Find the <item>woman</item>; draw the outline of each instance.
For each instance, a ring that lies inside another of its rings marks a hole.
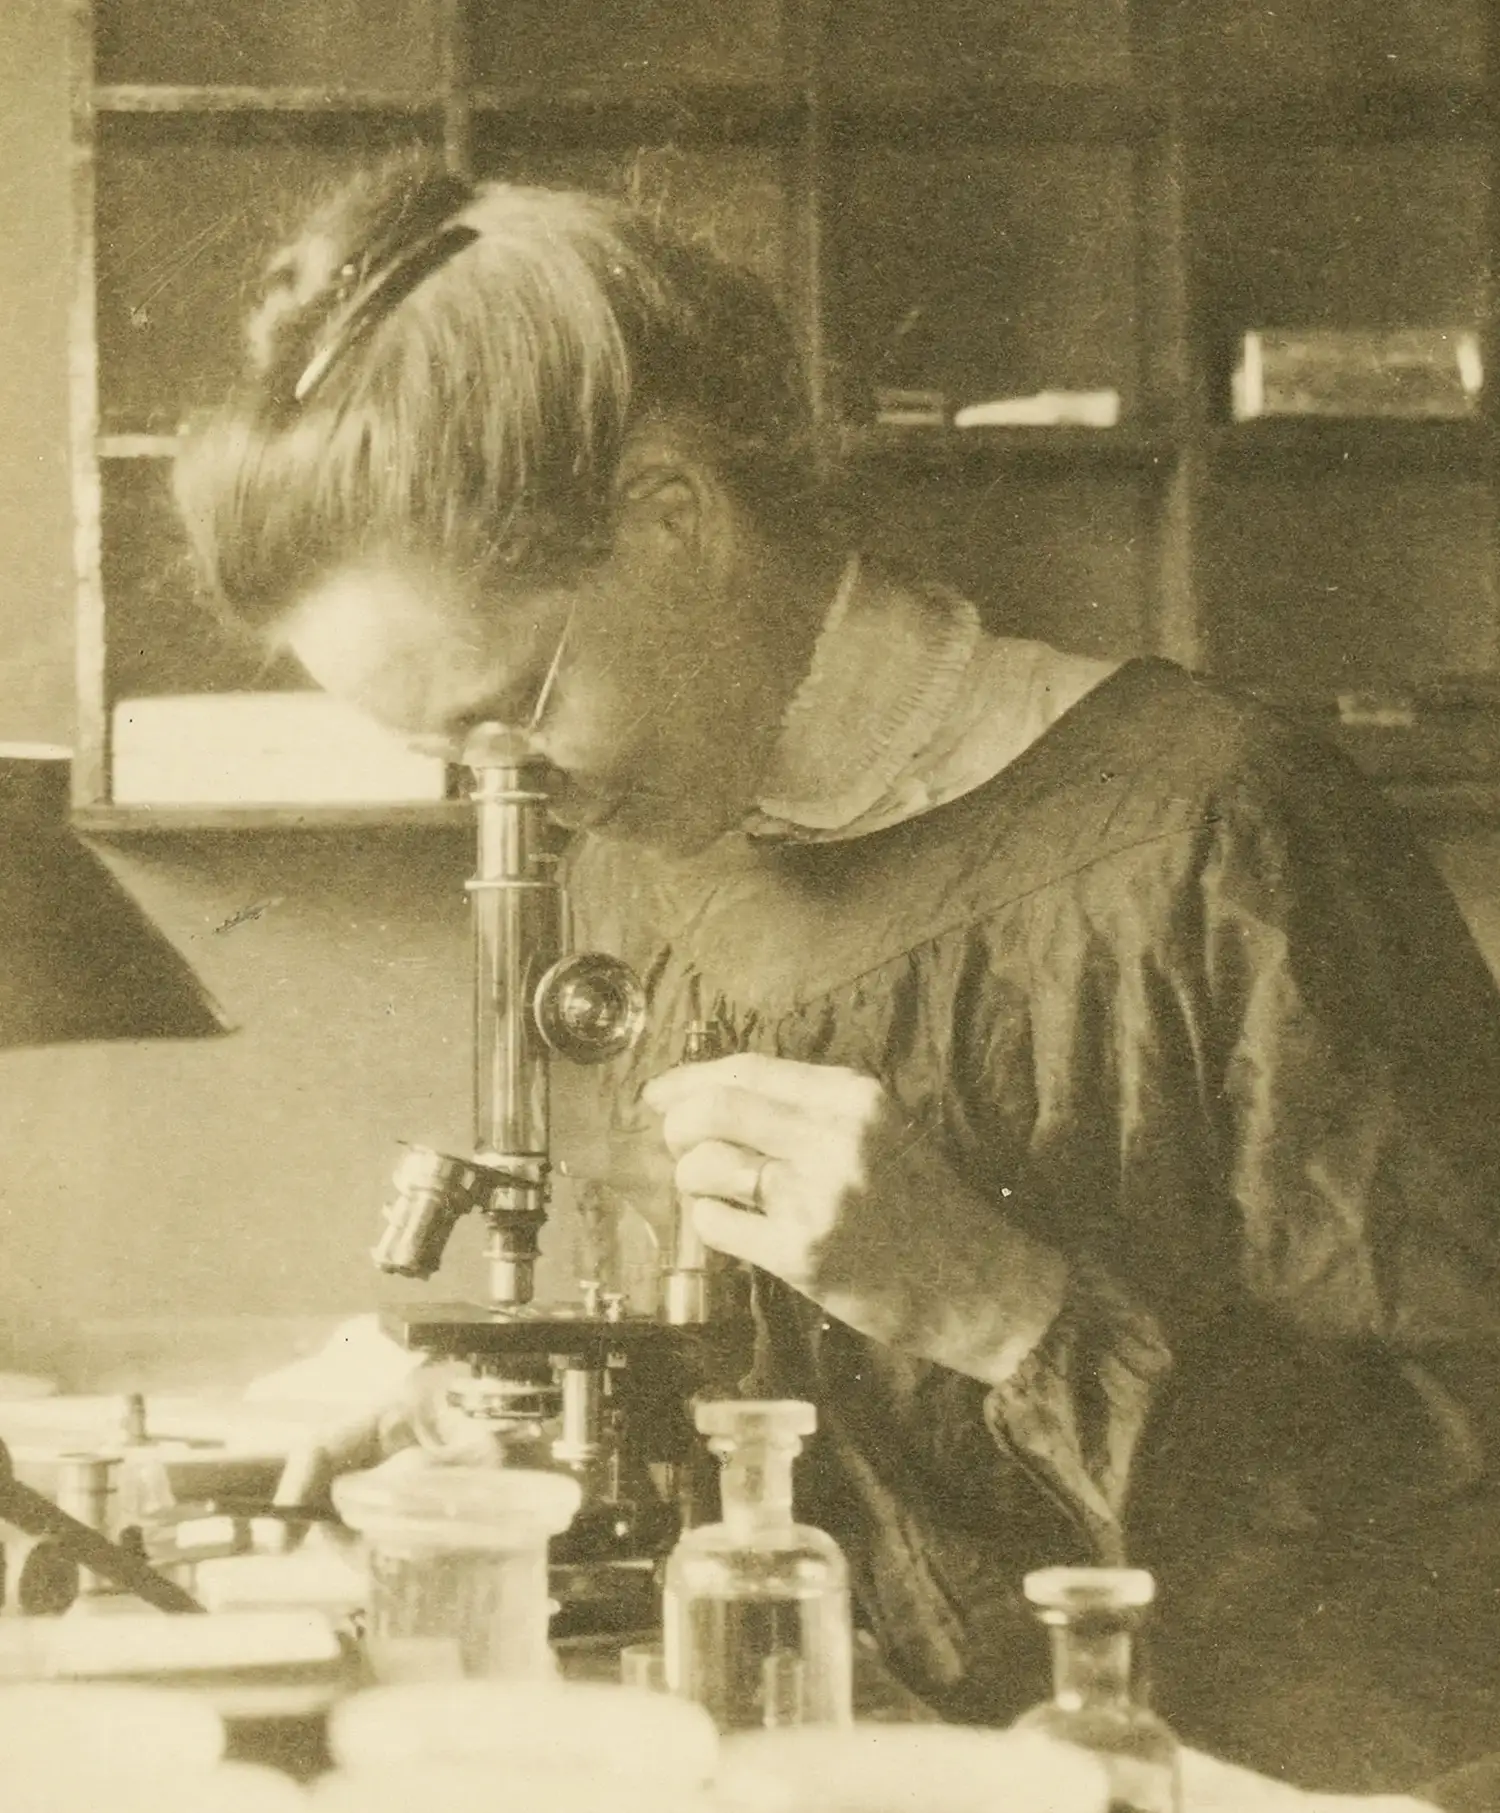
[[[1000,1723],[1041,1691],[1042,1659],[1016,1604],[1020,1574],[1036,1562],[1128,1556],[1159,1576],[1158,1702],[1194,1743],[1307,1784],[1349,1788],[1417,1781],[1485,1747],[1500,1626],[1493,1500],[1500,1407],[1500,1015],[1490,978],[1441,883],[1375,794],[1336,755],[1246,703],[1157,660],[1104,664],[984,633],[964,599],[873,570],[820,529],[792,346],[755,281],[597,198],[461,182],[401,165],[362,178],[324,207],[271,270],[239,392],[192,434],[178,465],[178,499],[217,608],[299,658],[314,679],[425,746],[454,752],[479,720],[527,726],[562,824],[578,832],[570,879],[583,937],[630,958],[651,983],[651,1032],[600,1092],[591,1148],[611,1181],[684,1191],[709,1244],[756,1267],[760,1389],[815,1398],[822,1430],[803,1505],[850,1553],[861,1611],[900,1674],[949,1716]],[[710,1005],[738,1055],[675,1069],[693,1001]]]

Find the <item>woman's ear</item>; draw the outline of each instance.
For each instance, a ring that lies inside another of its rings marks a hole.
[[[662,559],[688,559],[695,564],[712,555],[731,526],[727,495],[713,470],[678,439],[654,428],[632,435],[619,462],[614,487],[617,544]]]
[[[618,495],[616,514],[621,534],[631,537],[658,535],[687,552],[697,552],[702,536],[702,512],[697,488],[682,472],[664,469],[637,475]]]

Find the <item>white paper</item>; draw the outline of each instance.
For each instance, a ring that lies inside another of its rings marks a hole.
[[[446,767],[438,757],[414,753],[396,735],[337,700],[318,692],[206,694],[121,700],[113,711],[112,798],[117,805],[264,805],[369,804],[434,801],[445,797]]]
[[[1117,389],[1071,391],[1051,390],[1024,397],[995,399],[966,406],[955,413],[954,424],[957,428],[1024,426],[1073,426],[1106,428],[1118,425],[1121,400]]]

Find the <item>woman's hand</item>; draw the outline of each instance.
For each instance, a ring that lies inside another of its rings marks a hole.
[[[912,1122],[874,1078],[847,1069],[744,1053],[669,1071],[646,1085],[645,1102],[663,1116],[663,1135],[676,1162],[675,1185],[690,1204],[694,1225],[708,1245],[771,1272],[860,1333],[995,1384],[1012,1372],[1056,1314],[1066,1274],[1062,1258],[1008,1223],[1003,1208],[957,1174],[926,1130]]]

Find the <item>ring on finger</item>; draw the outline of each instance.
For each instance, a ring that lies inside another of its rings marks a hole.
[[[750,1207],[757,1212],[765,1213],[764,1181],[766,1172],[772,1160],[767,1156],[761,1158],[757,1164],[750,1194]]]

